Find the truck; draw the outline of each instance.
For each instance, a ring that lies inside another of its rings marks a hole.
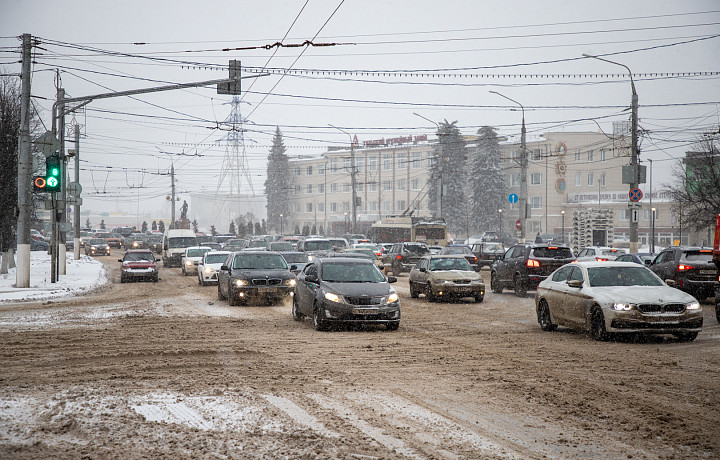
[[[384,218],[379,222],[372,224],[370,231],[370,236],[373,242],[380,243],[421,242],[431,245],[447,246],[447,226],[444,219],[440,219],[406,216],[390,216]]]
[[[162,252],[163,267],[180,267],[182,258],[187,247],[196,246],[198,245],[196,236],[194,231],[186,229],[167,229],[163,235]]]

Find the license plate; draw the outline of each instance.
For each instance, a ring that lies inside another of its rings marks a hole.
[[[700,270],[699,273],[705,275],[713,275],[717,274],[717,271],[715,270]]]
[[[258,293],[263,294],[275,292],[273,288],[258,288],[257,291]]]
[[[379,313],[380,312],[376,309],[370,308],[356,308],[352,310],[352,313],[358,315],[375,315]]]

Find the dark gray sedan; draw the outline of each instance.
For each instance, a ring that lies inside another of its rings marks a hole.
[[[277,303],[287,297],[292,295],[296,282],[295,277],[284,258],[277,252],[261,251],[244,251],[231,253],[221,267],[218,276],[218,299],[223,300],[228,299],[229,305],[234,306],[256,301],[265,304]]]

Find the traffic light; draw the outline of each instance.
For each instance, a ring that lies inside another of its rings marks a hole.
[[[46,192],[57,192],[61,190],[62,176],[62,171],[60,159],[56,156],[46,158],[45,190]]]
[[[35,176],[31,179],[33,179],[33,190],[37,192],[46,192],[46,181],[44,176]]]

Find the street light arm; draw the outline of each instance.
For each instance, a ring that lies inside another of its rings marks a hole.
[[[509,100],[518,105],[521,107],[523,120],[524,120],[524,106],[518,102],[498,92],[494,91],[489,91],[489,92],[500,96],[508,100]]]
[[[592,55],[584,54],[582,54],[583,57],[592,58],[606,62],[624,67],[628,72],[630,77],[631,82],[631,86],[633,95],[637,95],[635,88],[632,71],[630,69],[627,65],[596,56]]]

